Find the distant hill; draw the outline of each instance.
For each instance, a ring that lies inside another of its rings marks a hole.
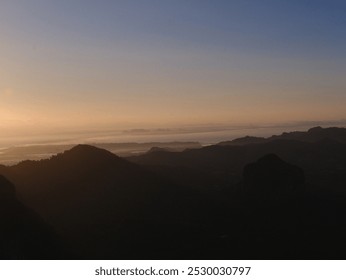
[[[96,143],[91,145],[108,150],[118,155],[123,157],[125,156],[129,156],[138,154],[142,154],[149,151],[153,148],[157,148],[169,150],[178,152],[182,151],[186,149],[193,149],[200,148],[203,146],[198,142],[149,142],[145,143]]]
[[[43,145],[39,145],[17,146],[5,148],[1,150],[0,159],[0,164],[13,165],[25,160],[36,160],[47,159],[54,155],[70,149],[76,145],[71,144],[47,144]],[[145,153],[154,147],[163,148],[173,151],[182,151],[186,149],[193,149],[202,147],[201,143],[195,142],[154,142],[140,143],[130,142],[128,143],[95,143],[90,145],[104,149],[120,156],[128,156],[141,154]]]
[[[242,145],[253,144],[264,143],[268,141],[267,139],[263,137],[246,136],[244,137],[235,139],[231,141],[226,141],[218,143],[218,145],[224,146],[227,145]]]
[[[242,145],[263,143],[272,141],[277,140],[293,140],[307,142],[315,142],[322,141],[327,139],[335,141],[346,144],[346,128],[330,127],[331,128],[314,127],[305,132],[298,131],[286,133],[286,132],[280,135],[275,135],[267,138],[247,136],[245,137],[235,139],[231,141],[227,141],[221,142],[217,145]]]
[[[147,167],[154,171],[168,175],[175,174],[170,177],[180,183],[184,181],[189,181],[189,184],[202,187],[226,187],[237,182],[241,179],[242,169],[247,163],[252,162],[265,155],[272,153],[277,155],[284,160],[302,167],[306,173],[307,182],[322,188],[331,188],[346,192],[344,187],[346,180],[346,145],[343,141],[342,136],[346,129],[342,128],[321,129],[317,128],[305,133],[297,133],[304,135],[319,135],[318,137],[308,136],[303,139],[316,139],[316,141],[304,141],[292,139],[287,139],[288,137],[270,137],[271,140],[264,140],[261,138],[245,138],[236,142],[245,144],[228,145],[222,144],[208,146],[200,149],[188,150],[179,153],[175,152],[159,151],[138,156],[128,157],[127,159],[133,162]],[[287,132],[287,135],[296,135],[296,133],[291,134]],[[331,137],[322,137],[321,135],[325,136],[329,135]]]
[[[184,150],[185,150],[187,149],[179,150],[173,148],[165,147],[157,147],[155,146],[151,148],[145,153],[163,152],[161,151],[166,152],[180,152]]]
[[[132,259],[134,253],[128,250],[129,243],[135,244],[142,238],[148,238],[145,244],[150,245],[149,241],[156,236],[146,236],[141,232],[137,234],[133,232],[129,235],[124,235],[129,227],[142,225],[149,226],[162,219],[172,220],[166,224],[171,224],[176,214],[187,209],[179,206],[184,200],[177,202],[176,192],[183,193],[187,200],[190,194],[188,190],[182,192],[182,188],[135,164],[129,162],[108,151],[88,145],[79,145],[49,159],[38,161],[25,161],[13,166],[0,168],[0,172],[15,182],[21,200],[32,207],[46,219],[62,236],[71,240],[72,247],[81,257],[100,258],[124,258],[128,253]],[[140,256],[138,249],[135,253]],[[155,248],[151,246],[154,254]]]

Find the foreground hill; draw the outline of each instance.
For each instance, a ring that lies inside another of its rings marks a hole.
[[[36,160],[47,159],[56,154],[61,153],[74,147],[76,144],[40,144],[36,145],[14,146],[1,149],[0,164],[9,165],[13,165],[25,160]],[[201,144],[197,142],[155,142],[139,143],[132,142],[128,143],[94,143],[93,146],[107,150],[119,156],[128,156],[142,154],[154,147],[175,151],[182,151],[186,149],[201,148]]]
[[[36,259],[59,258],[63,256],[61,248],[59,248],[60,243],[58,238],[51,228],[33,211],[25,206],[17,200],[14,185],[4,177],[0,175],[0,259]]]
[[[83,258],[115,258],[119,257],[123,258],[128,254],[131,258],[140,257],[141,252],[139,247],[134,253],[128,250],[129,243],[134,244],[143,238],[141,245],[150,247],[154,256],[156,248],[148,244],[155,236],[155,232],[151,231],[148,237],[145,232],[160,220],[162,228],[173,223],[176,215],[190,207],[179,207],[191,199],[188,191],[156,175],[105,150],[86,145],[79,145],[69,150],[46,160],[36,161],[26,161],[11,167],[1,167],[0,172],[15,182],[20,199],[39,213],[64,237],[71,242],[72,253]],[[177,201],[177,192],[184,198]],[[135,232],[141,227],[143,232]],[[129,228],[134,230],[128,233]]]
[[[239,241],[244,244],[247,252],[244,256],[248,258],[265,258],[274,259],[278,258],[299,259],[344,259],[346,247],[345,237],[346,231],[346,200],[344,196],[330,192],[312,192],[306,189],[304,171],[297,166],[287,163],[274,154],[269,154],[252,163],[247,164],[244,169],[241,185],[242,194],[236,199],[242,201],[239,209],[243,209],[242,219],[237,225],[242,227]]]

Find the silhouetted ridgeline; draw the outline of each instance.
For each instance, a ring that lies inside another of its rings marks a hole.
[[[128,157],[130,161],[146,166],[162,174],[165,174],[176,181],[180,183],[188,181],[190,185],[203,186],[207,188],[213,186],[220,188],[228,188],[230,184],[234,185],[241,179],[242,169],[247,163],[255,161],[263,155],[273,153],[290,163],[301,167],[305,172],[308,184],[313,184],[315,189],[331,189],[341,192],[345,192],[346,170],[345,158],[346,152],[346,128],[331,128],[325,129],[319,128],[315,128],[305,132],[284,133],[285,137],[270,137],[262,142],[256,138],[255,144],[246,137],[244,141],[240,140],[236,140],[237,145],[229,144],[215,145],[193,150],[184,151],[180,153],[160,151],[135,157]],[[298,135],[302,139],[311,139],[308,141],[304,141],[293,139],[289,139],[289,135]],[[239,145],[239,141],[243,143],[248,142],[246,144]],[[303,135],[311,135],[304,138]],[[314,136],[316,141],[312,141]]]
[[[227,141],[221,142],[217,145],[239,145],[256,144],[268,142],[275,140],[294,140],[306,142],[316,142],[321,141],[327,139],[333,140],[341,143],[346,144],[346,128],[331,127],[329,128],[315,127],[310,129],[306,132],[301,131],[289,132],[290,133],[285,132],[280,135],[275,135],[267,138],[261,137],[246,136],[244,137],[235,139],[231,141]]]
[[[0,177],[0,198],[7,202],[2,204],[5,224],[0,234],[8,236],[17,236],[18,230],[6,224],[15,221],[17,226],[27,229],[19,232],[25,236],[41,232],[45,238],[32,239],[43,243],[35,246],[48,249],[34,251],[38,254],[33,256],[31,247],[22,247],[19,254],[14,241],[7,243],[4,258],[65,258],[106,259],[319,259],[346,258],[346,202],[344,198],[346,183],[346,151],[345,128],[315,128],[305,132],[295,132],[265,139],[249,137],[217,145],[177,152],[155,147],[148,153],[135,157],[121,158],[108,151],[88,145],[79,145],[47,160],[35,161],[26,161],[10,167],[0,166],[0,173],[7,178]],[[58,234],[64,253],[54,250]],[[24,204],[33,209],[43,218],[45,222],[30,210]],[[14,188],[7,179],[15,184],[19,202],[16,198]],[[11,213],[19,213],[14,219]],[[54,235],[47,223],[54,229]],[[11,228],[9,234],[4,228]]]
[[[11,167],[3,167],[2,173],[15,182],[19,195],[24,203],[31,206],[50,222],[61,236],[71,240],[71,252],[82,258],[124,258],[128,257],[144,258],[149,249],[151,254],[155,254],[155,248],[147,240],[141,242],[142,235],[146,234],[146,230],[141,231],[140,228],[149,226],[158,230],[164,230],[160,228],[165,226],[165,219],[168,214],[172,216],[166,226],[173,227],[175,215],[191,206],[180,206],[190,199],[191,194],[186,190],[137,165],[120,158],[105,150],[86,145],[78,145],[70,150],[46,160],[36,161],[26,161]],[[155,241],[157,233],[151,232],[145,237]],[[177,193],[184,193],[184,198],[177,200]],[[135,251],[127,249],[133,246],[137,247]],[[146,250],[141,250],[141,246],[147,246]],[[168,241],[165,246],[171,246]],[[134,230],[129,232],[130,227]],[[160,222],[160,227],[156,226]]]
[[[48,144],[44,145],[15,146],[2,149],[1,152],[0,163],[7,165],[12,165],[16,164],[24,159],[29,160],[39,160],[48,158],[58,153],[62,153],[63,151],[71,149],[75,145],[71,144]],[[136,154],[136,155],[145,153],[153,147],[161,148],[172,151],[182,151],[186,149],[198,148],[202,147],[200,143],[196,142],[157,142],[139,143],[131,142],[129,143],[96,143],[92,145],[109,151],[118,155],[119,156],[130,156]]]

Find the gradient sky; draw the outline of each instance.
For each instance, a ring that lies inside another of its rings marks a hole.
[[[307,121],[338,121],[346,119],[346,1],[323,0],[141,0],[1,0],[0,12],[0,128],[5,135],[18,136],[33,134],[45,135],[53,131],[124,129],[212,124],[265,124]]]

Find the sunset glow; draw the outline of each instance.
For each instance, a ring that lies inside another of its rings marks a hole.
[[[1,53],[0,84],[0,128],[13,136],[23,137],[32,134],[44,136],[52,131],[62,134],[72,130],[109,130],[143,128],[168,128],[184,126],[212,124],[221,125],[262,125],[312,121],[321,122],[339,122],[345,120],[346,86],[344,75],[346,68],[346,30],[344,18],[345,6],[341,1],[329,1],[327,5],[322,1],[268,1],[271,5],[262,6],[256,1],[105,1],[45,1],[6,1],[2,2],[0,14]]]

